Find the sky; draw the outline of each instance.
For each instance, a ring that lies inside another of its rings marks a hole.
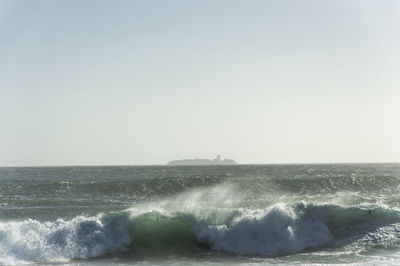
[[[125,1],[79,0],[0,0],[0,166],[107,165],[135,165],[164,164],[171,160],[187,158],[213,158],[217,155],[234,159],[239,163],[329,163],[352,162],[400,162],[400,1],[341,0],[335,1],[305,0],[240,0],[168,0]]]

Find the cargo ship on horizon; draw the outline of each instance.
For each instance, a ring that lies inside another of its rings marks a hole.
[[[222,160],[220,155],[219,155],[214,159],[197,159],[199,158],[192,159],[188,159],[174,160],[167,163],[167,165],[175,166],[176,165],[233,165],[237,163],[232,159],[228,159],[226,158]]]

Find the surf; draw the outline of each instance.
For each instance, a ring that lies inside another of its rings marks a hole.
[[[174,212],[167,214],[156,210],[134,214],[132,208],[121,212],[102,214],[92,217],[78,216],[69,221],[59,220],[52,222],[40,222],[29,219],[23,222],[0,222],[0,255],[0,263],[5,264],[19,264],[25,262],[39,262],[94,258],[111,254],[128,254],[139,257],[172,254],[186,254],[199,249],[245,255],[278,256],[328,248],[336,248],[360,241],[367,235],[372,236],[386,227],[400,222],[399,212],[388,209],[378,208],[369,213],[368,210],[356,207],[344,207],[336,205],[299,202],[293,205],[277,204],[264,209],[253,210],[249,209],[233,209],[229,219],[214,216],[214,220],[206,216],[199,216],[192,212]]]

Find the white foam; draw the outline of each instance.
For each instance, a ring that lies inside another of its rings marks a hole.
[[[0,264],[10,265],[15,264],[20,264],[26,262],[55,261],[62,261],[74,258],[84,258],[93,257],[117,250],[121,250],[130,243],[130,238],[126,226],[126,218],[122,216],[109,218],[99,215],[95,217],[86,217],[80,216],[68,221],[60,219],[55,222],[46,222],[42,223],[31,219],[25,221],[15,222],[0,222]]]
[[[322,221],[299,217],[292,209],[282,205],[276,205],[263,211],[255,211],[245,214],[234,220],[232,224],[228,225],[209,226],[201,223],[195,230],[198,240],[209,244],[213,250],[217,250],[243,254],[275,255],[300,252],[305,249],[319,246],[328,243],[333,239],[326,225]]]

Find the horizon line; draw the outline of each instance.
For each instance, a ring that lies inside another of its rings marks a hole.
[[[400,164],[400,161],[381,161],[377,162],[303,162],[283,163],[285,162],[279,163],[239,163],[227,165],[217,165],[219,164],[211,165],[168,165],[167,163],[163,164],[103,164],[105,165],[97,164],[90,164],[84,165],[86,164],[78,165],[80,164],[72,165],[13,165],[4,166],[0,165],[0,168],[37,168],[41,167],[45,168],[56,167],[145,167],[156,166],[179,167],[184,167],[199,166],[203,167],[210,166],[230,166],[253,165],[327,165],[332,164],[330,165],[345,164]]]

